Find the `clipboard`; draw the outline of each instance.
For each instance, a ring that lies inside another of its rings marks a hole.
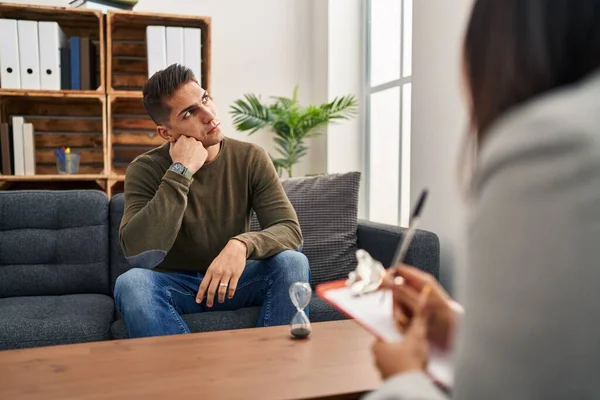
[[[388,342],[402,341],[404,335],[397,329],[392,312],[392,294],[390,290],[383,291],[384,297],[382,302],[382,291],[356,296],[346,285],[346,280],[338,280],[317,285],[315,291],[317,295],[343,314],[352,319],[380,340]],[[446,389],[451,389],[454,379],[451,353],[440,349],[431,344],[430,349],[430,356],[427,373],[436,383]]]

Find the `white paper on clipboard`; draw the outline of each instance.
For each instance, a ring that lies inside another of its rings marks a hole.
[[[342,312],[355,320],[366,329],[382,340],[390,342],[403,340],[403,334],[398,331],[392,313],[392,295],[390,291],[380,292],[376,292],[359,296],[355,296],[350,289],[344,286],[324,284],[322,288],[317,288],[318,295]],[[453,384],[453,370],[451,353],[430,346],[430,359],[428,371],[432,377],[444,386],[450,388]]]

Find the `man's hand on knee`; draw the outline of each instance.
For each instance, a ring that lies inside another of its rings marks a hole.
[[[206,305],[211,308],[214,303],[214,299],[217,294],[219,303],[224,303],[226,294],[230,300],[234,296],[237,284],[246,264],[246,246],[243,242],[236,240],[230,240],[226,246],[214,260],[209,267],[200,285],[196,299],[196,303],[201,303],[206,294]]]

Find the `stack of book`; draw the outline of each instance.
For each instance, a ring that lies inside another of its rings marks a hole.
[[[67,37],[57,22],[7,19],[0,19],[0,87],[7,89],[52,90],[94,90],[98,87],[97,70],[98,58],[97,45],[88,37]]]
[[[156,72],[176,63],[186,66],[192,70],[198,82],[201,82],[201,32],[200,28],[196,28],[169,26],[158,26],[152,25],[146,28],[147,57],[148,69],[148,79]]]
[[[0,171],[2,175],[36,175],[35,146],[35,131],[32,123],[27,123],[23,116],[12,116],[12,136],[8,123],[0,123],[0,152],[1,166]]]

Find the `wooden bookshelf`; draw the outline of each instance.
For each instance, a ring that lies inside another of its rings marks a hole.
[[[127,92],[140,92],[148,77],[147,60],[146,27],[152,25],[201,28],[201,57],[202,61],[201,74],[201,84],[210,94],[211,72],[211,17],[168,14],[148,13],[132,11],[109,11],[107,15],[106,29],[107,33],[107,79],[108,89],[107,93],[119,96],[127,96]]]
[[[100,95],[90,96],[63,96],[26,95],[22,96],[0,96],[0,122],[7,122],[11,125],[13,116],[23,116],[26,123],[32,123],[35,134],[35,149],[36,175],[54,175],[56,180],[69,180],[78,179],[65,175],[57,175],[56,164],[54,150],[61,147],[70,147],[73,152],[80,154],[80,175],[105,175],[106,168],[105,161],[106,144],[105,105],[105,97]],[[40,177],[23,176],[0,176],[1,180],[16,180],[20,179],[34,181]]]
[[[155,131],[155,126],[143,108],[141,90],[147,79],[146,27],[150,25],[192,27],[201,28],[201,85],[210,92],[211,88],[211,17],[146,13],[131,11],[109,11],[105,14],[96,10],[74,8],[0,3],[0,18],[21,19],[40,21],[56,21],[68,36],[89,37],[97,46],[97,90],[40,90],[0,89],[0,122],[12,123],[12,116],[22,116],[34,126],[35,138],[36,175],[0,175],[0,189],[48,189],[101,188],[110,196],[123,191],[126,167],[138,155],[164,143]],[[72,175],[58,175],[53,150],[62,146],[69,147],[81,156],[79,173]]]
[[[97,56],[97,67],[96,65],[98,88],[93,91],[104,95],[106,91],[105,76],[106,78],[105,67],[106,63],[105,58],[106,53],[105,44],[106,46],[104,23],[104,16],[101,11],[97,10],[63,7],[56,7],[32,5],[26,5],[6,3],[0,3],[0,18],[10,19],[40,21],[53,21],[57,22],[68,37],[75,36],[88,37],[96,44]],[[35,90],[16,91],[24,94],[42,92]],[[79,90],[69,90],[61,92],[68,93],[79,93]],[[1,91],[0,95],[4,95]]]
[[[38,98],[42,97],[49,98],[70,98],[74,99],[81,98],[104,98],[105,94],[97,91],[77,90],[58,90],[54,91],[50,90],[32,90],[10,89],[4,89],[0,88],[0,97],[21,97]]]
[[[156,126],[144,110],[141,98],[137,97],[109,95],[107,111],[108,115],[108,152],[109,158],[108,163],[111,176],[123,176],[127,166],[134,158],[143,153],[164,144],[165,140],[156,133]]]

